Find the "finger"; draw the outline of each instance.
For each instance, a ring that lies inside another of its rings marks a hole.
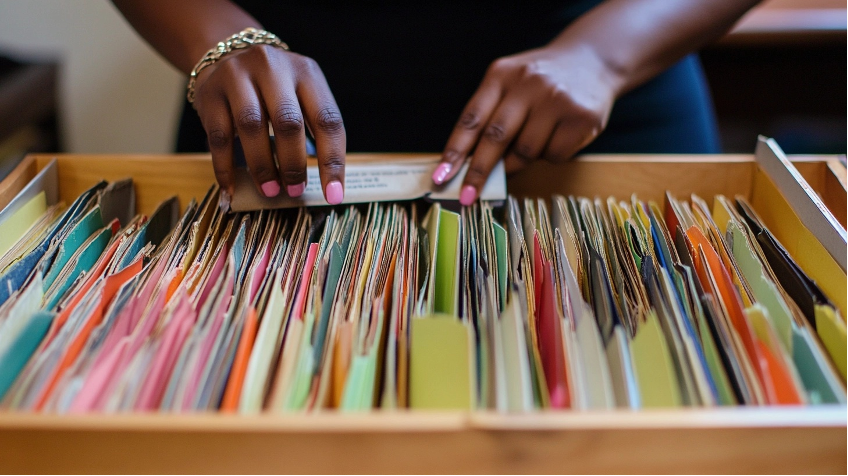
[[[213,167],[217,181],[222,190],[227,191],[232,197],[234,184],[233,169],[233,150],[234,130],[232,120],[232,114],[226,101],[222,97],[205,101],[202,107],[197,110],[202,124],[207,134],[207,139],[212,159]]]
[[[463,185],[460,195],[460,202],[467,206],[473,203],[485,184],[489,175],[496,164],[503,156],[508,146],[516,136],[526,120],[529,109],[527,101],[518,95],[508,95],[498,106],[491,119],[485,126],[472,156],[469,167],[463,181]]]
[[[483,127],[488,123],[502,96],[502,89],[499,81],[488,74],[478,89],[466,105],[448,140],[443,153],[441,162],[433,176],[434,182],[439,185],[453,178],[459,170],[461,165],[471,154],[480,137]]]
[[[317,64],[312,61],[307,76],[300,80],[297,87],[297,96],[302,99],[301,105],[305,115],[306,122],[315,139],[316,153],[322,185],[326,201],[332,205],[342,203],[344,196],[344,176],[346,141],[345,130],[341,114],[327,83]]]
[[[574,127],[565,122],[561,122],[555,129],[547,146],[542,154],[542,159],[552,162],[560,162],[565,161],[573,157],[584,145],[591,141],[592,137],[588,137],[583,133],[581,129]]]
[[[556,112],[547,107],[531,108],[528,119],[516,138],[506,152],[504,159],[505,173],[510,174],[515,173],[541,157],[549,142],[558,122]]]
[[[292,197],[300,197],[305,189],[307,180],[306,167],[307,163],[305,130],[303,116],[297,98],[294,86],[290,81],[282,84],[260,84],[260,89],[262,93],[275,136],[275,148],[280,177],[288,195]]]
[[[251,175],[259,191],[266,197],[273,197],[279,194],[281,185],[278,172],[271,149],[266,114],[256,90],[252,82],[244,81],[235,84],[229,99],[234,121],[243,149],[246,162]]]

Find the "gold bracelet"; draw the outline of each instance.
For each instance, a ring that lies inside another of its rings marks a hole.
[[[255,45],[271,45],[289,51],[288,45],[280,40],[277,36],[267,31],[249,27],[217,44],[215,48],[209,50],[197,64],[191,72],[187,89],[187,101],[193,105],[195,97],[195,86],[197,77],[203,69],[215,63],[224,56],[235,50],[242,49]]]

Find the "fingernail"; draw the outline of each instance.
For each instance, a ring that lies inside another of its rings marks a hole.
[[[299,183],[301,184],[287,186],[287,192],[289,196],[293,198],[300,197],[303,193],[305,189],[306,183]]]
[[[469,206],[473,204],[476,198],[477,192],[475,188],[471,185],[467,185],[462,188],[460,195],[460,203],[464,206]]]
[[[433,180],[435,184],[439,185],[443,184],[451,170],[451,163],[443,162],[436,168],[432,176],[432,180]]]
[[[261,185],[261,189],[266,197],[274,197],[278,195],[280,191],[280,185],[275,181],[267,181]]]
[[[221,190],[219,196],[219,207],[223,213],[229,211],[230,205],[230,194],[225,190]]]
[[[344,196],[344,191],[342,185],[339,181],[331,181],[327,186],[325,191],[326,195],[327,202],[332,205],[340,204],[343,200]]]

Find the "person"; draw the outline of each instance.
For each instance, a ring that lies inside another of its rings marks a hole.
[[[228,52],[201,68],[191,87],[195,102],[183,112],[178,151],[190,151],[208,145],[217,181],[225,192],[233,193],[233,146],[239,139],[251,175],[262,194],[300,196],[305,188],[308,135],[313,139],[325,198],[331,205],[343,201],[346,151],[441,151],[441,160],[432,177],[438,185],[452,179],[465,161],[471,161],[461,189],[461,203],[472,204],[497,161],[503,160],[509,174],[536,160],[565,161],[579,152],[714,153],[719,150],[717,129],[706,82],[694,51],[725,34],[758,0],[566,0],[558,2],[486,2],[472,1],[348,2],[328,0],[287,4],[269,1],[189,0],[112,0],[136,31],[179,70],[189,75],[207,51],[246,28],[267,29],[292,46],[258,44]],[[269,141],[268,123],[276,138]]]

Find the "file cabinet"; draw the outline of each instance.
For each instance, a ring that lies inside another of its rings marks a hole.
[[[137,473],[316,473],[440,473],[844,473],[846,469],[846,406],[750,407],[593,412],[545,411],[527,415],[508,415],[485,412],[378,411],[366,414],[344,415],[329,411],[310,415],[133,414],[111,415],[46,415],[0,411],[0,471],[22,473],[132,472]],[[681,199],[693,193],[709,200],[717,194],[746,196],[757,209],[778,205],[764,200],[764,190],[773,185],[751,155],[684,156],[585,156],[561,165],[539,163],[508,180],[508,191],[518,196],[547,196],[556,193],[626,199],[635,192],[641,199],[661,201],[666,189]],[[150,213],[160,201],[177,193],[184,205],[193,197],[202,197],[214,178],[208,155],[143,156],[58,155],[59,197],[67,203],[99,179],[134,178],[139,212]],[[835,215],[845,221],[845,166],[825,157],[808,157],[797,166]],[[0,188],[0,194],[14,193],[55,155],[30,155]],[[399,160],[402,156],[350,155],[349,161]]]

